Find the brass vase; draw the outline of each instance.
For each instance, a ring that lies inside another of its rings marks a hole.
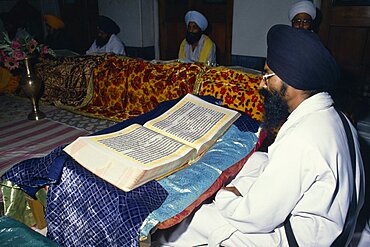
[[[32,60],[36,58],[27,56],[24,60],[24,72],[22,76],[21,85],[21,87],[26,96],[31,100],[32,106],[32,110],[28,115],[28,119],[31,120],[37,120],[45,118],[46,116],[43,112],[39,110],[39,100],[43,94],[44,88],[42,81],[37,78],[33,70],[33,65]]]

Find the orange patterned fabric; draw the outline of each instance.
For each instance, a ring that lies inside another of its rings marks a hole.
[[[0,93],[9,93],[9,94],[13,93],[18,89],[20,80],[20,76],[18,75],[13,75],[7,68],[1,67],[0,68]]]
[[[261,121],[263,114],[263,100],[259,92],[259,82],[262,76],[222,67],[210,68],[203,73],[199,78],[198,93],[200,95],[209,95],[223,100],[223,104],[230,108],[245,112],[254,119]]]
[[[88,91],[85,104],[78,106],[72,110],[81,114],[98,118],[120,121],[140,115],[154,109],[159,103],[164,101],[178,98],[188,93],[213,96],[223,100],[223,104],[234,109],[245,112],[258,121],[262,120],[262,99],[258,91],[260,76],[232,69],[221,67],[213,68],[202,64],[194,63],[184,63],[176,62],[155,64],[145,60],[113,55],[108,55],[98,66],[93,69],[93,88]]]
[[[93,73],[93,90],[91,98],[88,104],[78,109],[77,111],[82,114],[98,118],[102,118],[119,121],[119,120],[128,118],[123,106],[126,104],[127,98],[127,78],[128,76],[126,68],[127,64],[134,60],[126,57],[109,55],[104,61],[94,68]]]
[[[203,65],[195,64],[172,63],[168,64],[155,64],[139,59],[115,56],[110,56],[107,60],[94,69],[94,73],[93,86],[94,84],[93,96],[89,103],[85,106],[77,110],[86,115],[118,121],[137,116],[149,111],[156,107],[159,103],[168,100],[175,99],[192,92],[197,77],[205,67]]]
[[[130,113],[131,116],[136,116],[152,109],[158,105],[161,102],[178,98],[188,93],[192,93],[196,80],[197,75],[200,74],[203,68],[202,65],[178,63],[162,64],[153,64],[143,61],[139,61],[132,70],[128,79],[128,102],[126,110]]]

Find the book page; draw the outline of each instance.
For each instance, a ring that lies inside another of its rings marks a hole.
[[[168,136],[195,148],[200,152],[204,149],[202,146],[213,140],[217,139],[223,132],[227,130],[230,126],[240,115],[239,113],[233,110],[218,106],[207,102],[193,95],[188,94],[179,102],[173,107],[159,117],[148,122],[144,126],[162,134]]]
[[[118,133],[114,133],[110,135],[98,136],[90,139],[96,141],[96,143],[101,145],[105,148],[107,148],[114,152],[118,155],[123,156],[141,164],[147,166],[153,166],[177,153],[181,153],[189,148],[184,144],[170,138],[162,135],[140,125],[134,124],[123,130]]]

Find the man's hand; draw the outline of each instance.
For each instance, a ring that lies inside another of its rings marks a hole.
[[[242,196],[241,194],[236,187],[232,186],[230,187],[224,187],[220,188],[228,191],[229,191],[233,193],[237,196]]]

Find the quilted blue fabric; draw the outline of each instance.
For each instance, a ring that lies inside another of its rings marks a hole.
[[[19,163],[2,176],[2,179],[9,180],[21,187],[28,194],[34,196],[38,189],[45,185],[49,185],[47,200],[47,207],[45,215],[48,226],[48,237],[63,246],[138,246],[139,240],[140,227],[148,216],[152,212],[161,206],[169,193],[156,181],[151,181],[129,192],[122,191],[89,172],[62,151],[62,145],[45,157],[26,160]],[[157,108],[136,118],[126,120],[102,131],[95,133],[95,135],[113,132],[135,123],[143,124],[147,121],[160,115],[179,101],[177,100],[162,102]],[[247,131],[256,132],[260,124],[244,114],[233,124],[241,131]],[[201,97],[207,101],[220,104],[219,100],[209,97]]]
[[[65,164],[60,182],[57,186],[52,186],[49,188],[47,204],[46,217],[48,224],[48,237],[60,244],[64,246],[138,246],[138,238],[139,228],[149,213],[161,205],[163,201],[166,197],[167,193],[158,183],[152,181],[136,189],[126,193],[101,179],[79,165],[71,159],[68,159]]]
[[[167,192],[156,182],[152,181],[128,193],[122,191],[88,171],[63,152],[61,146],[45,157],[36,159],[30,159],[20,163],[3,175],[2,179],[7,179],[18,185],[24,190],[32,195],[43,185],[49,185],[45,216],[48,227],[48,237],[63,246],[138,246],[138,240],[139,228],[149,213],[159,207],[167,196]],[[57,176],[56,172],[61,166],[63,170],[58,174],[62,177]]]
[[[184,210],[207,190],[225,170],[244,158],[253,150],[258,140],[257,134],[250,132],[246,132],[240,131],[237,127],[233,125],[224,134],[201,158],[188,167],[158,181],[169,194],[166,199],[159,208],[155,210],[148,216],[143,224],[140,234],[142,238],[147,237],[152,229],[159,223],[166,221]]]

